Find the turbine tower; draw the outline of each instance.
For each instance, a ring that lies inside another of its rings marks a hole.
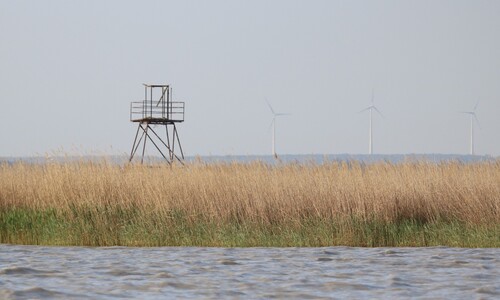
[[[377,108],[374,104],[374,92],[372,89],[371,105],[368,107],[364,109],[359,112],[360,113],[367,111],[369,111],[369,155],[373,155],[373,110],[374,110],[383,117],[383,115]]]
[[[278,158],[278,156],[276,152],[276,118],[282,116],[287,116],[291,114],[287,113],[276,113],[266,98],[266,101],[273,115],[273,118],[271,124],[273,132],[272,133],[272,153],[275,158]]]
[[[460,113],[466,114],[470,116],[470,155],[475,155],[474,142],[474,119],[478,125],[479,127],[479,121],[476,115],[476,110],[478,106],[479,102],[474,106],[474,107],[473,111],[464,111]]]

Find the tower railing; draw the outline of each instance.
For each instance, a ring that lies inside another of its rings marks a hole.
[[[159,105],[149,100],[142,100],[144,101],[130,102],[130,121],[135,122],[147,121],[170,122],[184,122],[185,102],[177,102],[169,101],[168,103],[164,102],[159,103]]]

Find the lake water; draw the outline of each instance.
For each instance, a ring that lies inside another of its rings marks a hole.
[[[488,162],[494,162],[500,158],[487,155],[469,155],[447,154],[375,154],[371,155],[355,154],[307,154],[295,155],[286,154],[280,155],[277,161],[273,155],[245,155],[207,156],[186,156],[186,162],[202,161],[206,163],[228,163],[233,162],[246,163],[258,161],[273,165],[283,163],[312,163],[321,164],[327,162],[353,162],[364,163],[387,162],[396,163],[421,161],[438,163],[451,161],[465,163]],[[51,157],[0,157],[0,164],[4,163],[11,164],[19,162],[38,164],[43,164],[49,162],[70,162],[75,161],[112,162],[121,165],[127,164],[129,159],[127,155],[82,156],[74,156],[63,155]],[[165,163],[164,159],[159,156],[148,156],[144,158],[146,163]]]
[[[111,247],[107,248],[26,246],[0,245],[0,299],[117,299],[124,298],[147,299],[180,298],[300,298],[432,298],[467,299],[500,299],[500,249],[464,249],[439,247],[427,248],[361,248],[339,247],[317,248],[192,248],[177,247],[143,248]]]

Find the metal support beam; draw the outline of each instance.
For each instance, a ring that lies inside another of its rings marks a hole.
[[[180,141],[179,133],[175,125],[184,121],[184,102],[173,102],[173,90],[171,86],[166,84],[156,85],[144,84],[144,99],[140,102],[132,102],[130,108],[130,121],[139,123],[130,154],[129,161],[131,163],[139,148],[142,147],[141,159],[141,163],[144,163],[144,158],[147,144],[149,140],[167,162],[171,164],[176,160],[183,164],[184,156],[183,150]],[[156,132],[156,126],[165,126],[165,131],[166,137],[164,138]],[[158,95],[155,91],[160,91],[160,97],[156,98],[153,94]],[[154,106],[153,101],[158,103]],[[176,155],[175,151],[181,152]],[[140,138],[139,131],[142,131]],[[179,150],[175,150],[178,146]]]
[[[137,141],[138,133],[139,135],[140,124],[137,129],[135,137],[131,151],[130,157],[129,158],[129,162],[131,161],[133,157],[135,152],[134,149]],[[141,138],[142,140],[142,135]]]
[[[147,140],[151,142],[158,151],[163,158],[170,164],[171,164],[176,160],[182,164],[184,164],[183,160],[185,159],[182,147],[180,141],[179,133],[176,127],[175,123],[161,124],[157,124],[155,125],[165,126],[166,130],[166,139],[163,139],[152,127],[150,123],[144,122],[145,123],[140,123],[137,129],[129,160],[131,163],[142,141],[141,164],[144,163],[144,159]],[[153,138],[153,136],[166,148],[168,152],[168,157],[164,152],[158,144]],[[180,154],[180,158],[175,152],[175,144],[177,144],[179,148]],[[172,140],[170,141],[169,127],[172,127]],[[143,130],[141,135],[139,138],[139,131]]]
[[[146,128],[144,129],[144,133],[146,137],[144,139],[143,149],[141,159],[141,165],[143,162],[145,151],[146,144],[148,135],[147,130],[148,132],[149,125],[150,124],[146,123]]]
[[[184,156],[182,148],[179,137],[179,135],[177,131],[175,123],[174,122],[173,127],[175,131],[175,134],[177,138],[177,140],[181,154],[183,160],[184,158]]]

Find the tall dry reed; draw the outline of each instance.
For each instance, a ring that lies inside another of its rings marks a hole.
[[[363,164],[359,163],[289,164],[273,166],[258,162],[246,164],[238,163],[226,163],[212,164],[194,163],[183,166],[146,166],[134,165],[120,166],[104,162],[100,163],[26,164],[0,165],[0,213],[12,210],[50,211],[58,215],[63,215],[75,222],[83,216],[91,219],[92,224],[104,224],[109,227],[110,219],[116,218],[117,228],[109,230],[120,230],[129,222],[148,224],[148,228],[161,228],[180,215],[186,224],[207,223],[222,226],[226,224],[257,224],[261,226],[287,226],[291,228],[299,228],[311,220],[333,221],[352,220],[359,222],[378,222],[386,224],[396,224],[409,221],[421,224],[431,224],[437,222],[457,222],[474,226],[498,226],[500,222],[500,162],[465,164],[456,162],[440,163],[414,162],[395,164],[387,163]]]

